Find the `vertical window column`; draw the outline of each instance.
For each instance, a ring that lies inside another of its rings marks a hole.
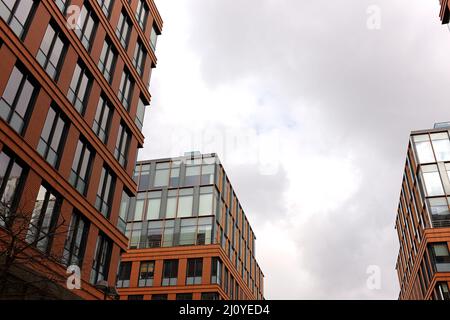
[[[0,117],[6,121],[14,130],[20,134],[22,134],[26,126],[38,92],[38,89],[33,78],[16,66],[14,66],[5,89],[0,100]]]
[[[55,108],[52,105],[49,109],[45,123],[39,141],[37,149],[38,153],[47,160],[48,163],[54,167],[58,167],[59,162],[62,152],[69,125],[64,115],[60,110]]]
[[[61,204],[61,200],[58,195],[42,184],[41,186],[36,199],[34,208],[29,226],[28,232],[26,237],[26,241],[33,246],[46,253],[50,251],[50,247],[54,236],[57,231],[57,221]]]

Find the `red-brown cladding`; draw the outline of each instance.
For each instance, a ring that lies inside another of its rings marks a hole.
[[[88,5],[97,20],[96,29],[88,52],[74,31],[67,27],[69,16],[64,17],[53,0],[34,1],[35,6],[29,18],[22,38],[17,37],[5,20],[0,19],[0,71],[0,97],[4,92],[14,65],[22,65],[24,71],[35,79],[39,89],[28,122],[22,135],[18,134],[5,120],[0,119],[0,153],[6,150],[21,159],[29,169],[19,202],[28,212],[33,212],[34,204],[40,185],[44,182],[60,195],[63,200],[59,216],[59,222],[65,221],[62,232],[66,230],[74,210],[82,214],[90,223],[83,263],[81,267],[83,284],[81,290],[75,290],[73,293],[84,299],[96,299],[104,297],[88,283],[94,258],[97,235],[101,232],[113,242],[108,272],[108,284],[114,287],[120,253],[127,248],[127,238],[117,227],[122,190],[135,192],[136,184],[132,178],[137,151],[143,144],[145,138],[135,123],[139,96],[143,98],[146,105],[152,100],[148,88],[152,68],[156,66],[157,60],[149,41],[153,25],[160,32],[162,28],[162,21],[153,0],[145,0],[150,11],[143,31],[134,15],[139,0],[125,1],[115,0],[110,10],[110,17],[106,17],[97,0],[73,0],[70,5]],[[36,151],[50,106],[52,102],[62,112],[70,123],[60,155],[59,166],[53,167]],[[52,79],[35,59],[50,21],[57,27],[65,39],[67,48],[56,81]],[[69,182],[69,178],[77,144],[81,137],[92,147],[95,155],[93,159],[86,194],[79,193]],[[78,61],[82,62],[87,68],[92,77],[92,85],[86,101],[85,111],[82,115],[76,110],[66,96]],[[108,218],[101,214],[95,206],[103,166],[109,167],[116,178],[110,203],[110,213]],[[99,98],[101,94],[110,102],[113,112],[106,146],[92,130]],[[110,84],[97,67],[105,37],[111,41],[117,52],[117,58]],[[131,133],[126,164],[123,168],[114,155],[119,123],[124,123]],[[123,69],[130,71],[134,83],[129,110],[125,109],[117,96]],[[115,27],[122,11],[126,12],[132,22],[131,36],[125,51],[115,33]],[[145,46],[147,53],[144,62],[144,70],[141,78],[133,65],[132,59],[138,37]],[[55,236],[51,250],[54,255],[62,256],[66,237],[65,233]],[[65,274],[65,268],[56,263],[54,269],[61,274]],[[0,226],[0,232],[5,232]]]

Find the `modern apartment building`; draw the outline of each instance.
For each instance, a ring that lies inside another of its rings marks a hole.
[[[400,248],[396,266],[401,289],[399,299],[403,300],[412,299],[418,299],[449,300],[450,272],[450,211],[449,207],[450,199],[450,123],[441,123],[435,125],[434,129],[427,130],[413,131],[410,136],[398,210],[396,221],[396,228],[400,244]]]
[[[148,90],[152,70],[156,65],[155,46],[162,27],[162,21],[153,0],[0,0],[0,212],[0,298],[63,298],[104,299],[106,289],[115,286],[120,254],[127,249],[128,241],[125,234],[125,223],[118,217],[122,193],[134,194],[137,186],[132,177],[138,149],[143,146],[144,137],[141,132],[145,108],[150,102],[151,96]],[[81,271],[81,289],[66,290],[67,266],[79,266]]]
[[[193,152],[181,157],[138,162],[134,175],[134,180],[138,187],[137,197],[123,193],[120,215],[127,223],[126,234],[129,239],[129,250],[122,256],[117,281],[117,286],[121,299],[157,300],[162,299],[176,300],[264,299],[263,274],[255,258],[255,235],[217,155],[213,154],[202,154]]]
[[[449,0],[440,0],[441,7],[440,14],[440,18],[443,24],[448,24],[450,21],[450,4]]]

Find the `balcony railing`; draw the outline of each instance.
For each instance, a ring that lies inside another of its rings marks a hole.
[[[450,227],[450,219],[443,219],[441,220],[433,220],[432,222],[433,228],[437,228]]]

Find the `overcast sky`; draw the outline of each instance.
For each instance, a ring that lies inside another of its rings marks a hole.
[[[394,227],[409,131],[432,127],[435,122],[450,120],[448,89],[450,81],[450,31],[439,23],[439,0],[308,0],[155,0],[165,24],[157,46],[158,63],[151,82],[152,103],[146,114],[144,129],[146,140],[139,159],[182,155],[186,151],[217,152],[256,234],[257,259],[265,275],[265,297],[270,299],[397,299],[399,290],[395,266],[399,244]],[[381,288],[372,290],[367,285],[367,267],[377,265],[381,272]],[[381,10],[381,20],[377,19],[377,9]]]

